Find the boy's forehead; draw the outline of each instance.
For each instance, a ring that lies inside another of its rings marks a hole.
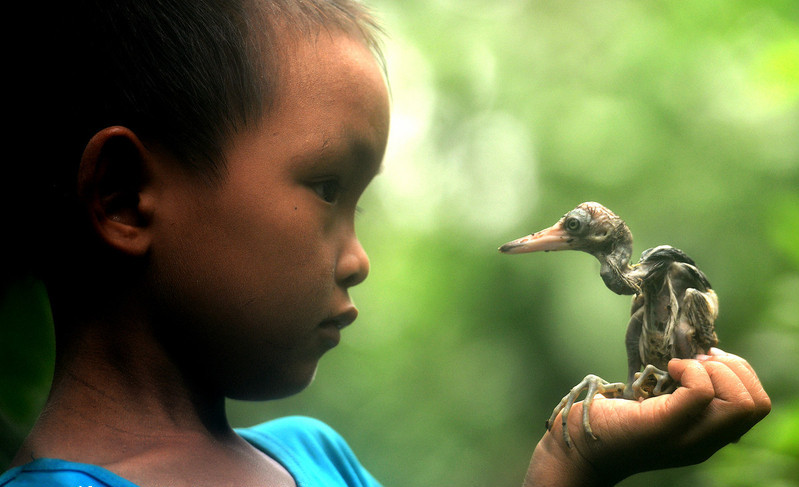
[[[321,30],[318,35],[298,38],[292,35],[285,39],[284,60],[281,67],[281,83],[273,103],[263,116],[261,123],[246,131],[261,139],[260,144],[272,144],[271,152],[282,152],[281,159],[298,162],[326,156],[349,160],[355,163],[366,163],[378,171],[388,137],[389,119],[388,89],[383,70],[374,54],[362,40],[345,32]]]
[[[307,116],[303,111],[321,111],[315,115],[324,118],[340,116],[344,114],[330,109],[335,106],[345,105],[369,117],[367,123],[377,126],[388,123],[382,118],[388,114],[388,91],[384,74],[375,56],[361,39],[343,32],[331,31],[321,31],[319,35],[293,43],[283,66],[281,85],[274,108],[276,112],[294,112],[294,116]]]
[[[284,35],[284,55],[280,67],[282,92],[287,95],[328,92],[335,89],[347,93],[354,87],[368,87],[376,84],[385,85],[385,77],[376,56],[359,36],[342,31],[321,29],[316,35],[307,35],[300,37],[293,35]]]

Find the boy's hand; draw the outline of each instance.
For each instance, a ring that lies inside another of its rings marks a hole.
[[[611,485],[636,472],[700,463],[725,445],[735,441],[770,412],[771,402],[752,368],[744,359],[713,348],[708,356],[700,356],[693,360],[672,360],[669,364],[669,374],[683,384],[674,393],[655,397],[639,402],[621,399],[608,399],[598,396],[591,407],[591,423],[598,440],[587,437],[580,422],[582,402],[575,405],[568,424],[574,444],[570,449],[562,440],[560,418],[536,446],[524,486],[589,485]]]

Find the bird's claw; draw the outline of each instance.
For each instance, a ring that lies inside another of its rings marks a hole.
[[[666,372],[648,363],[641,372],[638,372],[634,375],[634,379],[630,387],[635,399],[641,398],[645,399],[654,396],[671,393],[675,390],[678,385],[676,381]]]
[[[625,383],[610,383],[595,375],[588,375],[567,394],[554,409],[552,414],[546,423],[547,430],[550,430],[559,413],[563,412],[561,416],[563,438],[568,447],[572,445],[567,423],[569,414],[573,405],[582,392],[586,390],[586,396],[583,402],[582,421],[584,432],[594,439],[598,439],[591,429],[590,422],[589,413],[592,402],[597,393],[609,398],[622,397],[625,389]]]
[[[568,429],[568,416],[574,404],[580,395],[585,391],[585,398],[583,402],[582,423],[584,432],[593,439],[597,439],[590,424],[590,409],[595,396],[599,393],[608,398],[643,399],[673,392],[679,384],[666,372],[650,364],[641,371],[635,374],[633,382],[629,386],[620,382],[610,383],[591,373],[569,391],[554,409],[550,417],[546,422],[546,429],[550,431],[558,415],[561,414],[562,432],[564,441],[568,447],[572,446],[571,438]]]

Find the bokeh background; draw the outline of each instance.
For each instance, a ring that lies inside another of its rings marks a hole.
[[[627,372],[623,341],[630,299],[607,291],[598,275],[598,263],[587,254],[559,253],[508,256],[497,253],[498,245],[549,225],[581,201],[598,200],[623,217],[634,231],[636,256],[649,247],[669,242],[690,254],[710,278],[722,301],[717,328],[723,349],[749,358],[773,399],[773,412],[744,438],[701,465],[637,475],[623,482],[622,486],[799,486],[799,173],[799,4],[794,0],[696,0],[690,1],[590,0],[370,0],[389,33],[386,49],[393,101],[392,133],[384,170],[364,197],[357,227],[373,263],[370,278],[353,292],[362,317],[344,333],[342,345],[323,359],[315,382],[299,396],[271,403],[229,403],[232,424],[240,427],[290,413],[323,418],[346,436],[364,463],[388,486],[519,486],[545,420],[562,395],[588,372],[621,381]],[[52,343],[45,298],[38,283],[27,280],[9,289],[0,309],[0,468],[4,467],[44,401],[52,365]]]

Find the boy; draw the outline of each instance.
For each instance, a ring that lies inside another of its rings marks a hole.
[[[42,56],[59,64],[58,81],[47,89],[47,113],[70,120],[34,131],[56,153],[40,159],[53,163],[42,199],[49,205],[44,213],[28,213],[26,233],[37,243],[57,236],[56,248],[37,256],[51,300],[56,330],[56,372],[47,405],[0,485],[214,486],[237,485],[377,485],[340,436],[315,420],[287,418],[234,433],[225,419],[224,398],[269,400],[300,392],[313,378],[319,357],[338,343],[341,331],[358,316],[347,291],[367,278],[370,263],[355,234],[353,221],[358,198],[379,169],[388,133],[390,105],[376,47],[376,26],[365,10],[351,0],[136,0],[78,1],[51,15],[57,35]],[[525,479],[528,485],[604,485],[641,470],[698,462],[741,435],[769,411],[769,401],[752,369],[741,359],[715,351],[713,356],[673,362],[668,370],[684,386],[673,394],[642,402],[597,400],[591,414],[599,442],[576,435],[572,450],[559,443],[558,425],[539,442]]]

